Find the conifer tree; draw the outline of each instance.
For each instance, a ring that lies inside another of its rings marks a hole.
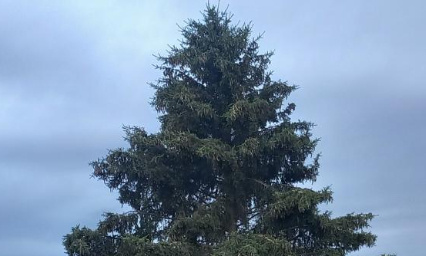
[[[110,189],[119,191],[119,202],[128,205],[134,210],[123,214],[107,213],[96,229],[75,227],[63,240],[68,255],[217,255],[277,255],[300,256],[317,255],[340,256],[375,243],[375,235],[365,231],[373,214],[354,214],[333,218],[330,212],[320,212],[317,205],[332,201],[332,193],[329,188],[318,191],[296,186],[303,182],[314,182],[318,174],[319,158],[315,151],[318,140],[312,137],[311,130],[313,124],[305,121],[293,121],[289,118],[296,106],[286,100],[295,87],[281,81],[274,81],[268,68],[272,52],[259,53],[259,37],[252,38],[251,24],[234,25],[228,12],[208,4],[201,21],[189,20],[181,31],[183,38],[180,45],[171,48],[167,56],[158,57],[162,77],[153,86],[156,91],[152,104],[160,114],[161,129],[158,133],[149,134],[141,127],[125,127],[128,148],[111,151],[105,158],[92,163],[94,176],[103,181]]]

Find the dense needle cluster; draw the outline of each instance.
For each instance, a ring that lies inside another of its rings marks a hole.
[[[343,255],[374,244],[375,236],[365,230],[373,214],[352,214],[332,219],[330,212],[320,212],[317,205],[332,201],[332,193],[328,188],[318,191],[296,186],[302,182],[314,182],[318,173],[318,156],[314,152],[318,141],[311,136],[312,123],[289,119],[296,105],[287,102],[287,97],[296,88],[284,82],[272,80],[268,66],[272,53],[259,53],[259,38],[251,38],[251,24],[232,25],[230,14],[208,5],[201,21],[191,20],[181,30],[183,38],[179,46],[171,48],[167,56],[158,57],[163,75],[153,86],[157,90],[152,104],[160,114],[161,130],[155,134],[149,134],[140,127],[125,128],[129,148],[113,150],[103,159],[93,163],[94,175],[110,188],[119,192],[119,201],[130,206],[134,210],[124,214],[107,213],[96,229],[76,227],[63,240],[68,255],[218,255],[263,255],[274,256]]]

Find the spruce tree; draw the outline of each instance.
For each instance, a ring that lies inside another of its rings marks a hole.
[[[94,176],[104,182],[110,189],[119,191],[119,202],[128,205],[134,210],[123,214],[106,213],[96,229],[75,227],[63,240],[68,255],[224,255],[298,255],[345,255],[364,246],[373,246],[376,236],[366,231],[373,214],[354,214],[333,218],[330,212],[320,212],[317,205],[332,201],[332,193],[329,188],[318,191],[296,186],[304,182],[314,182],[318,174],[319,162],[315,150],[318,140],[311,136],[312,122],[290,120],[295,104],[287,102],[288,95],[297,88],[282,81],[274,81],[268,68],[272,52],[259,53],[259,37],[251,37],[251,24],[234,25],[228,12],[208,4],[201,21],[189,20],[181,30],[183,38],[180,45],[171,47],[167,56],[158,57],[162,77],[153,86],[156,91],[152,104],[160,114],[161,129],[158,133],[149,134],[141,127],[125,127],[128,148],[113,150],[104,158],[92,163]]]

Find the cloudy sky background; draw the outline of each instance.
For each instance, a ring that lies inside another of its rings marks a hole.
[[[103,183],[90,178],[89,162],[105,155],[108,150],[124,146],[122,125],[139,125],[151,132],[158,131],[157,115],[148,103],[154,92],[147,84],[161,75],[151,65],[157,63],[152,54],[165,53],[168,45],[176,44],[180,36],[177,25],[189,18],[200,18],[206,2],[193,0],[127,1],[46,1],[0,0],[0,253],[11,256],[46,256],[63,255],[62,236],[78,223],[94,228],[104,211],[124,211]],[[355,1],[275,1],[271,0],[255,1],[222,0],[220,5],[234,13],[234,21],[253,21],[255,35],[265,32],[261,45],[262,50],[276,50],[271,65],[275,77],[301,87],[290,98],[297,106],[294,118],[308,120],[317,124],[313,134],[322,139],[317,151],[323,154],[320,176],[315,188],[331,185],[335,196],[334,203],[324,208],[333,210],[336,216],[352,212],[372,212],[378,215],[370,228],[378,237],[377,246],[352,254],[372,256],[387,252],[400,255],[423,256],[426,221],[425,127],[426,123],[426,36],[424,32],[426,5],[424,1],[359,0]]]

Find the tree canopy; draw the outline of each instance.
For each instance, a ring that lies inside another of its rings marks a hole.
[[[171,47],[167,55],[158,57],[162,77],[154,84],[155,94],[152,104],[160,114],[161,127],[159,133],[149,134],[141,127],[125,127],[128,148],[110,151],[106,157],[92,163],[93,175],[104,182],[108,188],[119,191],[119,202],[131,206],[132,211],[122,214],[106,213],[96,229],[76,226],[64,238],[64,245],[68,255],[217,255],[280,255],[297,256],[318,255],[339,256],[374,244],[376,236],[365,230],[374,216],[370,213],[333,217],[329,211],[319,211],[318,205],[332,201],[332,191],[328,188],[318,191],[297,185],[304,182],[314,182],[318,174],[320,156],[314,152],[318,140],[311,135],[312,123],[304,121],[293,121],[290,117],[296,105],[287,101],[288,95],[297,88],[279,80],[272,80],[272,72],[268,70],[272,52],[261,53],[258,45],[260,37],[253,37],[251,24],[233,24],[230,13],[208,4],[201,20],[189,20],[181,30],[183,38],[180,45]]]

